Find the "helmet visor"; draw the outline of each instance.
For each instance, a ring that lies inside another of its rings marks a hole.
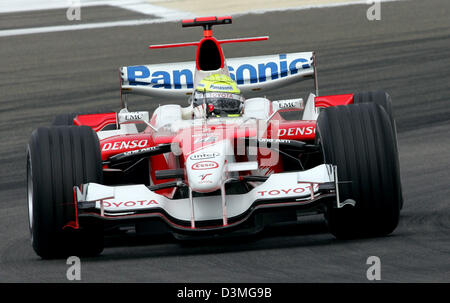
[[[244,99],[241,95],[237,94],[221,92],[204,92],[206,93],[199,92],[195,92],[194,97],[194,106],[200,106],[206,103],[208,111],[208,116],[214,115],[215,116],[226,116],[232,114],[240,114]]]

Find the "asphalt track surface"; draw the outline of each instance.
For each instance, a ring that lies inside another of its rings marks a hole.
[[[375,255],[381,259],[381,282],[450,282],[450,188],[449,184],[450,152],[450,2],[446,0],[382,2],[382,20],[369,22],[366,18],[367,5],[280,12],[237,17],[231,26],[214,27],[216,37],[225,38],[270,35],[269,41],[225,46],[224,50],[226,57],[232,57],[315,50],[318,57],[320,95],[382,89],[391,93],[397,125],[402,178],[405,202],[399,227],[389,237],[347,241],[336,240],[327,230],[322,218],[306,218],[295,226],[271,229],[257,237],[186,245],[170,239],[137,239],[132,236],[107,239],[105,251],[99,257],[82,259],[82,282],[366,282],[367,258]],[[27,217],[25,180],[25,147],[32,130],[41,125],[48,125],[54,115],[60,113],[101,108],[117,110],[119,105],[118,66],[192,60],[195,49],[148,50],[147,45],[154,43],[196,41],[201,34],[200,29],[182,29],[179,23],[159,24],[6,37],[0,39],[0,282],[66,282],[66,260],[45,261],[36,256],[30,245]],[[271,98],[305,97],[312,88],[311,82],[278,90],[267,95]],[[33,13],[0,16],[9,19],[8,29],[32,26]],[[131,100],[133,109],[152,110],[157,104],[171,102],[137,97]],[[102,17],[106,11],[113,17],[126,18],[129,13],[135,18],[137,14],[104,8],[94,8]],[[48,11],[49,18],[58,14]]]

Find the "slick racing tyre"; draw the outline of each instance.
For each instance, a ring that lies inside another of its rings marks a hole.
[[[77,113],[66,113],[64,114],[60,114],[55,116],[53,122],[52,121],[52,126],[65,126],[74,125],[73,119],[79,114]]]
[[[73,191],[74,186],[90,182],[101,183],[103,178],[99,142],[96,133],[90,128],[86,126],[62,126],[49,128],[43,127],[37,129],[32,133],[27,150],[27,195],[32,246],[36,253],[44,259],[62,257],[71,255],[80,256],[90,256],[99,254],[103,249],[103,225],[87,224],[78,227],[77,211]]]
[[[318,141],[322,148],[325,163],[337,166],[339,198],[341,202],[349,199],[356,202],[355,207],[347,206],[341,208],[331,207],[327,209],[325,216],[331,233],[338,238],[345,239],[386,235],[392,232],[398,225],[401,199],[401,191],[398,162],[398,156],[394,136],[389,117],[384,108],[372,103],[366,103],[344,106],[330,107],[322,110],[317,121]]]
[[[398,150],[396,122],[394,118],[394,112],[393,114],[392,103],[391,98],[389,94],[383,91],[376,91],[372,92],[365,92],[355,93],[353,99],[353,104],[370,103],[374,103],[379,105],[384,108],[389,117],[394,134],[395,147],[397,151]],[[403,197],[401,197],[400,207],[403,208]],[[399,165],[399,163],[396,164]]]
[[[389,94],[383,91],[375,91],[373,92],[365,92],[355,93],[353,97],[353,104],[370,103],[374,103],[379,105],[384,108],[389,117],[390,120],[393,128],[395,129],[395,122],[393,116],[392,103],[391,98]]]

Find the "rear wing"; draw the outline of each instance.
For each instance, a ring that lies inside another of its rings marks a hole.
[[[315,59],[314,52],[300,52],[283,54],[261,56],[245,57],[226,59],[226,63],[231,78],[236,81],[238,86],[245,96],[253,92],[260,92],[274,89],[300,81],[304,79],[316,79],[315,74]],[[123,67],[120,70],[122,93],[132,93],[158,97],[185,98],[193,93],[194,85],[194,78],[196,67],[196,61],[184,62],[161,64],[129,66]]]

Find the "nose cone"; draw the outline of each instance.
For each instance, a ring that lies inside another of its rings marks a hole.
[[[193,191],[206,193],[215,191],[220,189],[221,183],[225,177],[225,173],[224,169],[225,167],[226,153],[228,149],[226,145],[230,144],[225,140],[208,146],[187,156],[186,161],[185,160],[188,181],[189,185]]]

